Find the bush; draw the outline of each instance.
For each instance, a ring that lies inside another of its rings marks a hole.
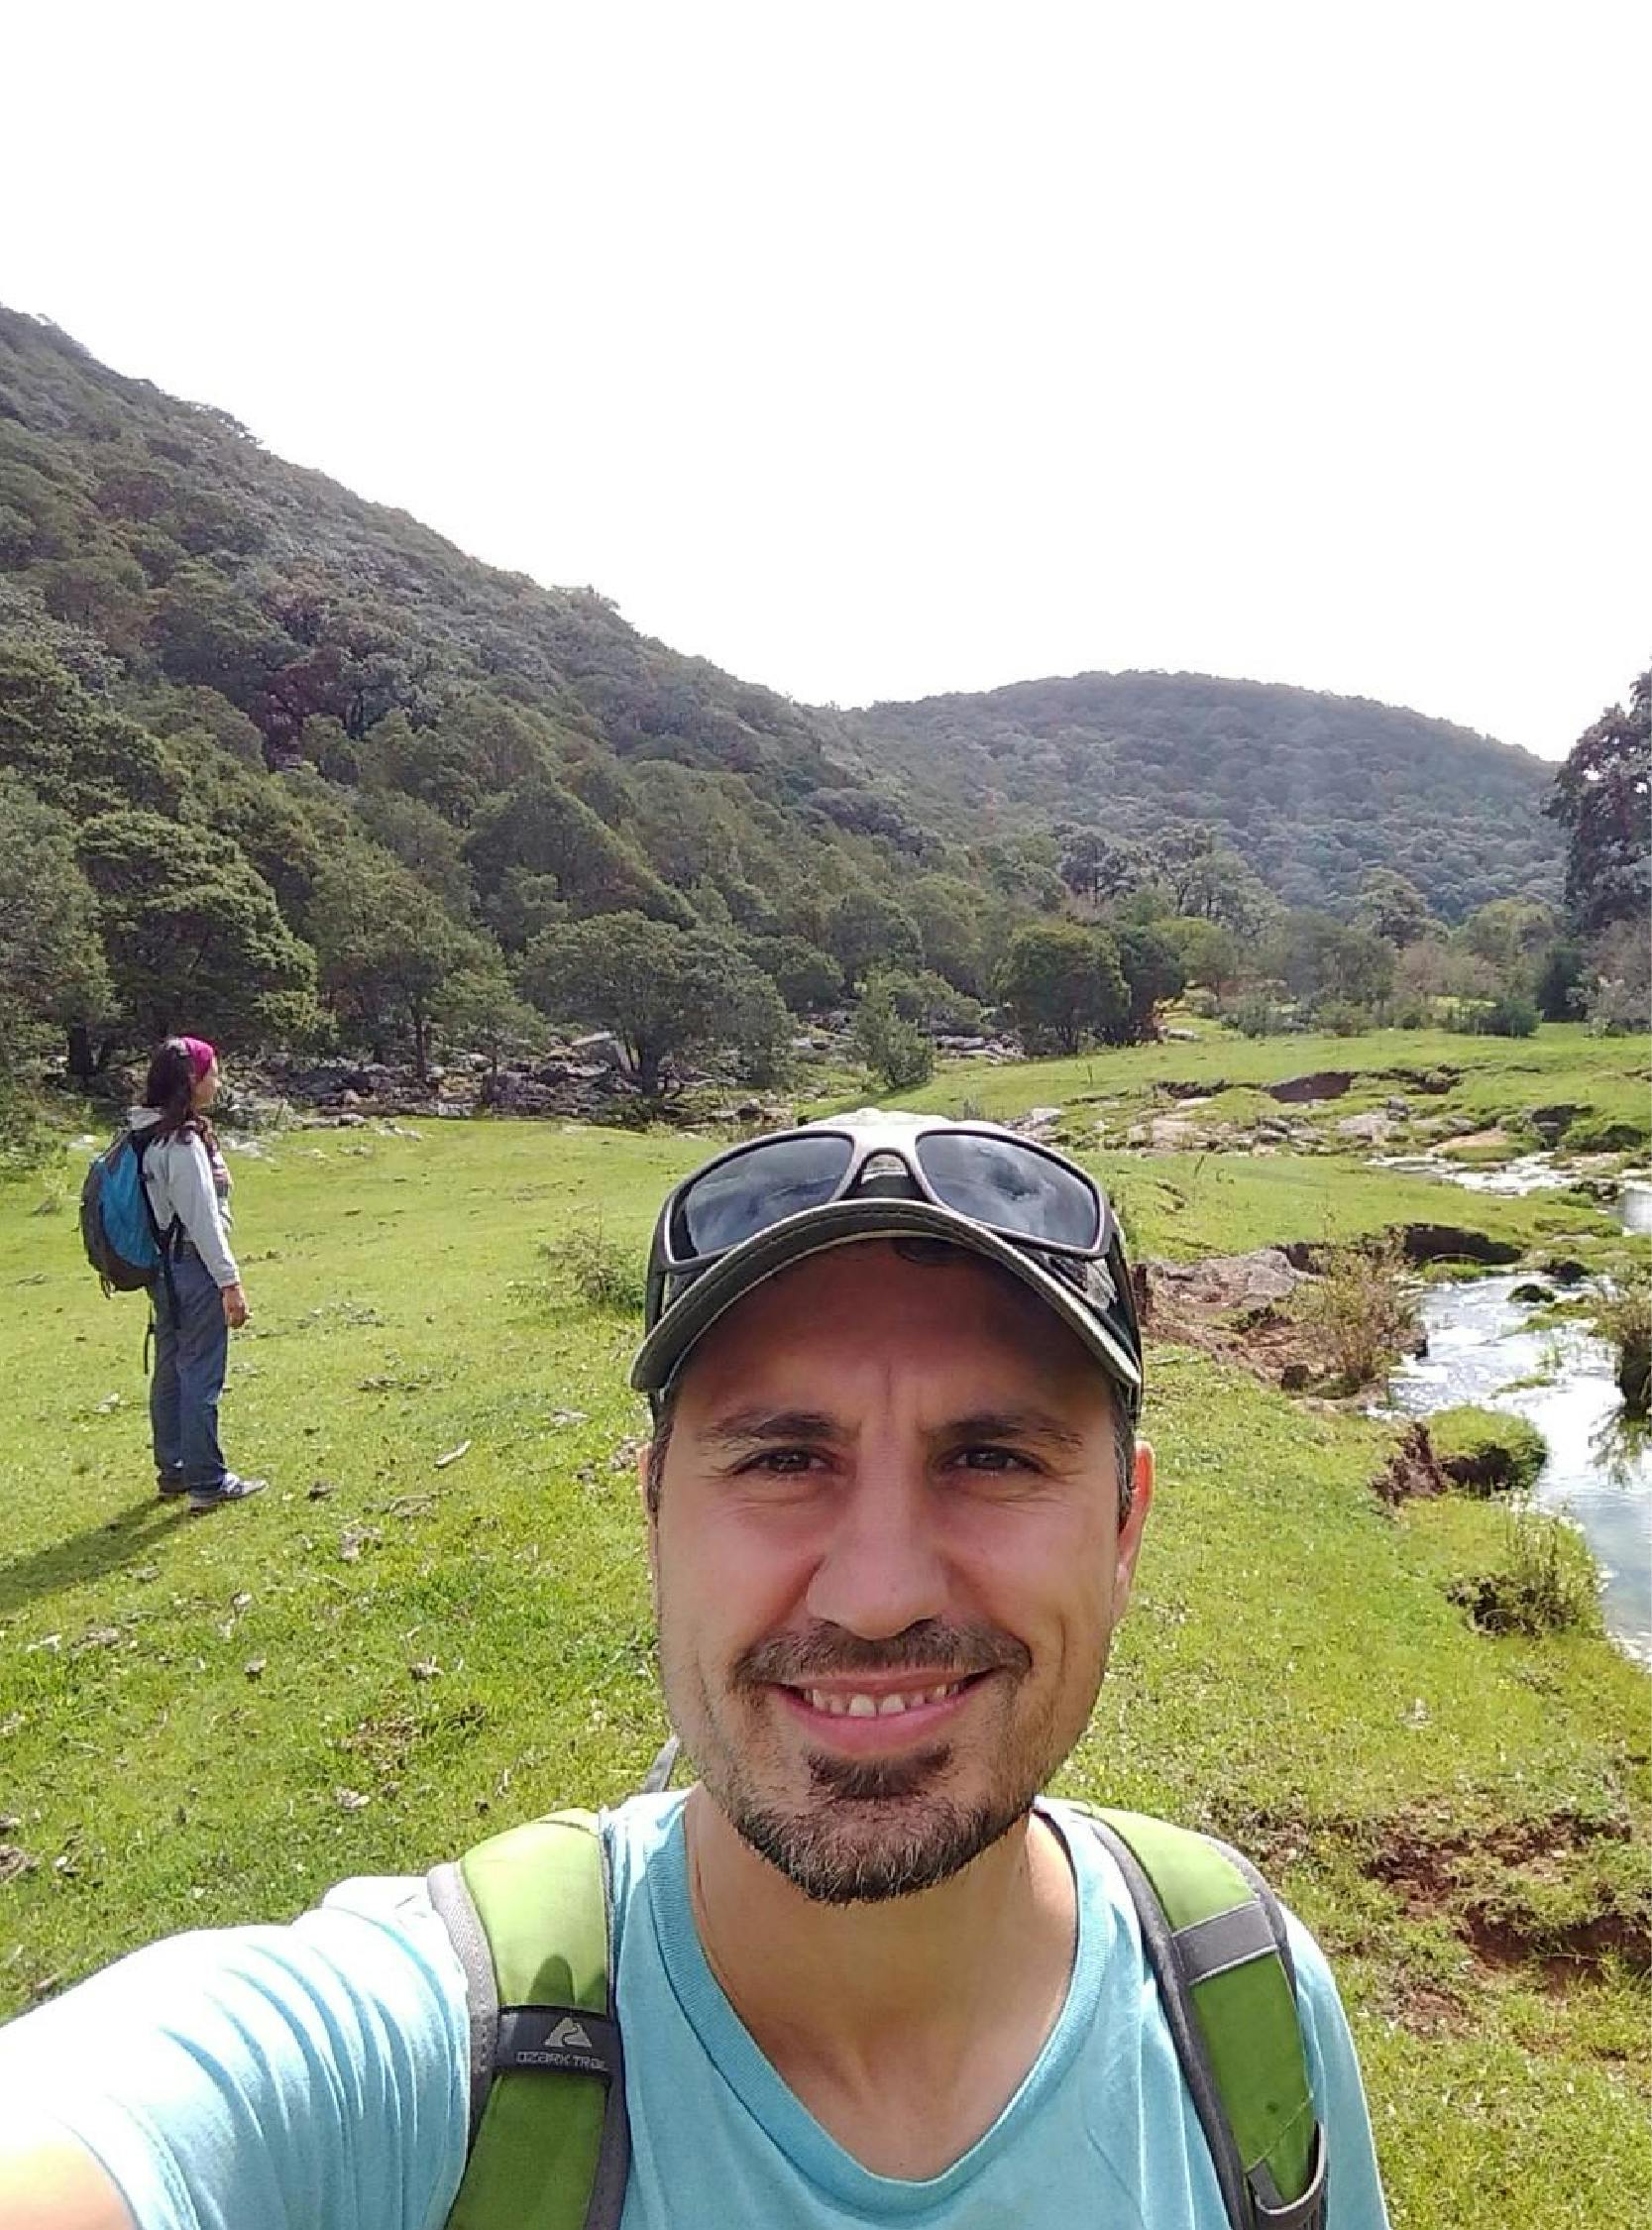
[[[901,980],[889,974],[874,976],[855,1014],[853,1032],[857,1052],[869,1069],[891,1090],[906,1090],[927,1082],[935,1069],[934,1046],[924,1030],[900,1011]]]
[[[1641,1263],[1625,1278],[1607,1282],[1589,1312],[1592,1330],[1615,1349],[1615,1377],[1626,1412],[1632,1417],[1646,1417],[1652,1410],[1652,1271]]]
[[[547,1242],[540,1250],[555,1274],[565,1279],[592,1308],[629,1315],[641,1315],[645,1305],[646,1268],[636,1252],[609,1239],[599,1224],[577,1227],[558,1242]]]
[[[1535,1426],[1517,1416],[1468,1404],[1437,1412],[1428,1419],[1429,1436],[1441,1467],[1455,1484],[1479,1496],[1527,1490],[1534,1484],[1548,1456],[1547,1442]]]
[[[1500,1036],[1510,1038],[1528,1038],[1536,1032],[1540,1018],[1538,1009],[1531,999],[1519,991],[1505,990],[1487,1004],[1471,1009],[1464,1025],[1468,1034]]]
[[[1276,1002],[1262,991],[1253,991],[1246,994],[1227,1010],[1226,1017],[1245,1037],[1259,1039],[1280,1034],[1286,1029],[1286,1017]]]
[[[1474,1624],[1490,1633],[1519,1632],[1534,1635],[1565,1629],[1598,1627],[1599,1617],[1594,1562],[1581,1536],[1570,1522],[1537,1509],[1523,1499],[1507,1514],[1503,1560],[1487,1571],[1459,1578],[1447,1589],[1451,1599],[1466,1608]]]
[[[10,1079],[0,1079],[0,1177],[23,1174],[42,1167],[54,1154],[59,1145],[59,1134],[54,1129],[40,1100],[32,1091]]]
[[[1318,1027],[1340,1037],[1361,1035],[1375,1027],[1375,1017],[1369,1008],[1345,999],[1329,999],[1316,1007],[1313,1019]]]
[[[1328,1267],[1312,1285],[1303,1288],[1297,1319],[1319,1337],[1344,1385],[1351,1391],[1385,1378],[1392,1367],[1415,1343],[1420,1325],[1402,1246],[1397,1236],[1389,1235],[1376,1242],[1335,1249]]]

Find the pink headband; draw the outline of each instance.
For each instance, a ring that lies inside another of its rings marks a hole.
[[[190,1036],[181,1036],[178,1041],[188,1056],[194,1079],[198,1081],[206,1075],[212,1067],[217,1058],[214,1047],[205,1040]]]

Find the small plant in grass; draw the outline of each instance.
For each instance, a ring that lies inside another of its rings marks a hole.
[[[1552,1631],[1597,1628],[1599,1623],[1595,1565],[1581,1536],[1569,1521],[1538,1509],[1523,1496],[1507,1513],[1502,1559],[1492,1568],[1455,1580],[1448,1591],[1452,1600],[1467,1609],[1473,1623],[1486,1632],[1541,1635]]]
[[[1298,1310],[1299,1321],[1320,1340],[1341,1380],[1351,1390],[1385,1379],[1394,1365],[1417,1341],[1419,1321],[1413,1286],[1399,1237],[1388,1234],[1367,1245],[1338,1247],[1317,1282],[1304,1289]]]
[[[641,1314],[645,1305],[646,1272],[633,1247],[623,1247],[606,1235],[600,1223],[578,1227],[559,1241],[546,1244],[541,1250],[556,1272],[560,1273],[591,1307],[615,1313]]]
[[[1547,1445],[1541,1432],[1522,1417],[1471,1405],[1462,1405],[1437,1412],[1428,1419],[1431,1442],[1442,1469],[1456,1485],[1481,1496],[1527,1490],[1534,1484],[1548,1456]]]
[[[1606,1281],[1588,1313],[1595,1334],[1609,1343],[1616,1353],[1615,1376],[1627,1414],[1642,1419],[1652,1412],[1652,1268],[1641,1262],[1627,1275]]]

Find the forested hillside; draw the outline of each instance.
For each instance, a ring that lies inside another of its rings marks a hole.
[[[1495,897],[1559,899],[1561,844],[1540,809],[1554,771],[1532,754],[1401,708],[1279,686],[1186,674],[1122,673],[1021,683],[983,695],[949,695],[904,705],[881,705],[850,720],[869,764],[907,776],[917,809],[950,830],[1005,831],[1102,823],[1114,836],[1152,841],[1177,821],[1206,821],[1289,905],[1345,908],[1355,901],[1364,872],[1377,866],[1405,874],[1444,920],[1455,923]]]
[[[895,1082],[923,1063],[925,1033],[973,1027],[979,999],[1005,999],[1029,1043],[1142,1037],[1187,978],[1232,989],[1260,953],[1278,996],[1365,1014],[1391,996],[1396,952],[1421,940],[1406,998],[1485,989],[1434,964],[1444,927],[1488,898],[1543,896],[1558,878],[1537,761],[1415,716],[1288,690],[1157,676],[1092,677],[856,715],[805,708],[638,635],[595,590],[549,590],[475,562],[413,519],[274,457],[229,416],[110,372],[51,324],[0,309],[0,1019],[14,1048],[62,1043],[83,1074],[185,1023],[235,1046],[326,1045],[426,1061],[437,1044],[530,1048],[548,1022],[612,1027],[645,1093],[706,1048],[733,1048],[753,1082],[778,1072],[795,1017],[859,997],[869,1062]],[[1542,907],[1518,929],[1522,962],[1555,925]]]

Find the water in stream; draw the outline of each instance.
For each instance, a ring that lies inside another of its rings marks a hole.
[[[1428,1288],[1421,1307],[1429,1345],[1426,1359],[1404,1363],[1392,1378],[1392,1404],[1402,1413],[1421,1416],[1464,1402],[1518,1413],[1542,1431],[1551,1453],[1534,1491],[1539,1505],[1566,1512],[1580,1525],[1601,1570],[1602,1604],[1607,1628],[1630,1654],[1652,1663],[1652,1440],[1627,1438],[1616,1426],[1620,1405],[1608,1348],[1577,1326],[1527,1330],[1531,1310],[1509,1299],[1519,1276],[1497,1276]]]

